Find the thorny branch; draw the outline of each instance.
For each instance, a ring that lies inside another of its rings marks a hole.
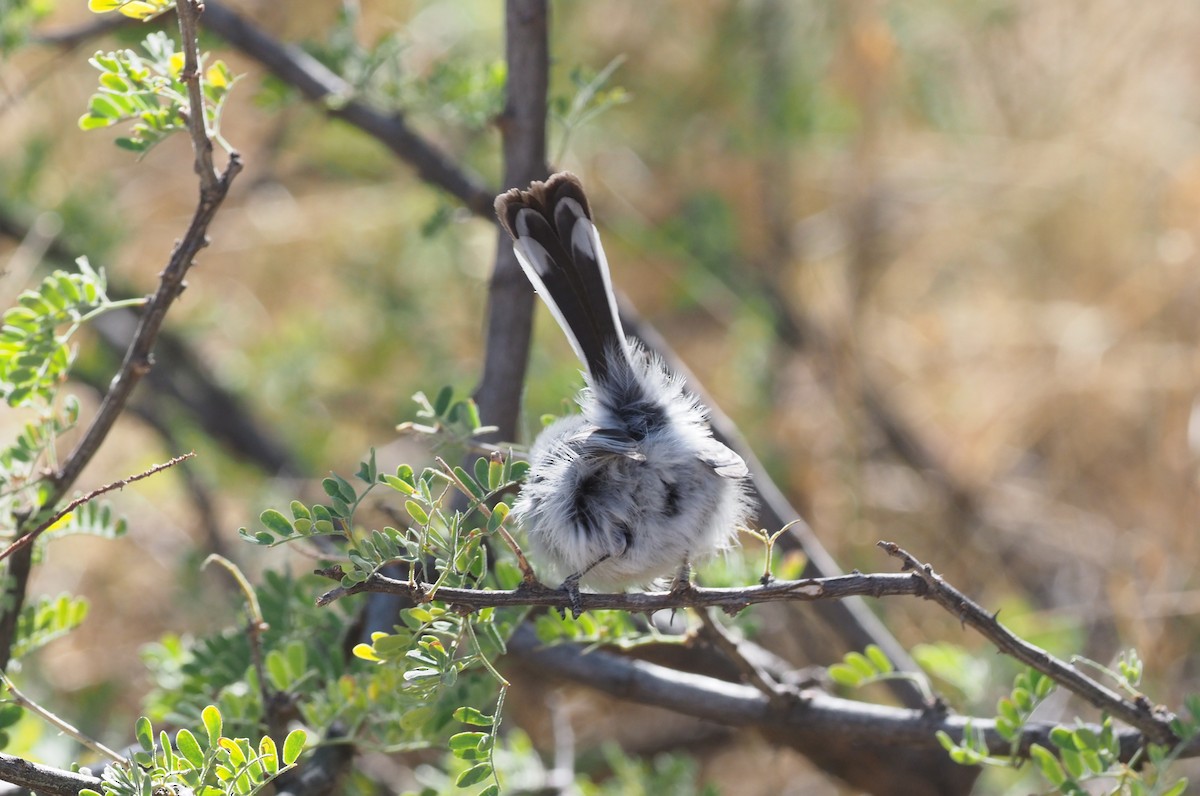
[[[190,119],[194,146],[198,146],[196,161],[200,179],[199,201],[188,229],[176,246],[160,278],[158,289],[146,306],[133,339],[96,415],[59,470],[50,478],[51,488],[43,503],[51,506],[62,499],[94,456],[124,410],[136,386],[153,365],[152,350],[168,310],[185,288],[185,278],[197,254],[207,243],[208,227],[225,198],[233,180],[242,168],[240,157],[233,152],[222,174],[215,174],[212,165],[211,142],[202,147],[197,138],[197,129],[204,137],[203,104],[196,101],[199,88],[198,75],[190,82],[196,89],[191,91],[193,112]],[[0,671],[8,667],[18,617],[23,606],[31,565],[32,547],[26,542],[10,559],[4,612],[0,617]],[[180,4],[180,26],[183,50],[193,66],[198,65],[197,18],[201,7],[193,0]]]
[[[79,507],[92,501],[104,494],[123,488],[128,485],[159,473],[195,456],[196,452],[192,451],[151,467],[135,475],[120,479],[97,488],[73,500],[30,531],[26,533],[0,552],[0,561],[31,544],[43,533]]]
[[[997,619],[934,572],[931,566],[923,563],[894,543],[882,541],[878,545],[890,555],[901,560],[904,569],[914,572],[928,588],[921,596],[934,601],[994,643],[999,650],[1049,677],[1093,706],[1107,712],[1142,731],[1154,742],[1166,744],[1178,742],[1169,724],[1174,717],[1165,707],[1152,705],[1146,697],[1140,695],[1134,700],[1128,700],[1060,659],[1016,636],[1000,624]]]
[[[729,588],[692,587],[669,591],[615,593],[580,593],[577,605],[583,610],[621,610],[633,612],[650,612],[688,607],[695,608],[717,607],[732,615],[753,604],[783,601],[813,601],[861,596],[921,595],[927,586],[912,575],[886,573],[881,574],[854,574],[825,578],[777,581],[764,585]],[[321,595],[316,604],[324,606],[349,595],[366,592],[399,594],[417,603],[440,602],[459,608],[475,610],[487,607],[535,606],[571,610],[575,596],[567,591],[543,586],[523,587],[511,590],[487,590],[440,587],[434,592],[427,584],[394,579],[375,573],[360,583],[347,587],[337,587]],[[318,575],[340,580],[343,571],[336,566],[317,571]]]
[[[701,610],[716,607],[733,614],[753,604],[782,601],[810,602],[843,599],[854,596],[918,596],[933,600],[992,641],[1004,653],[1037,670],[1094,706],[1133,726],[1155,743],[1170,744],[1179,742],[1169,725],[1174,717],[1164,708],[1151,705],[1144,695],[1130,701],[1065,662],[1013,635],[978,605],[896,544],[884,541],[878,545],[890,555],[901,560],[909,574],[876,573],[782,581],[736,588],[705,588],[692,586],[667,592],[587,593],[577,595],[539,585],[511,590],[487,590],[444,588],[433,589],[427,584],[402,581],[375,574],[353,586],[331,589],[316,600],[322,606],[354,593],[375,592],[399,594],[419,604],[435,601],[460,609],[475,610],[487,607],[541,606],[564,610],[580,607],[584,610],[609,609],[643,613],[689,607]],[[759,690],[772,691],[767,679],[754,672],[749,678]],[[339,566],[316,572],[338,580],[343,574]]]

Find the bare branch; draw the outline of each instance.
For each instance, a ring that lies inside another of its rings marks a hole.
[[[504,188],[526,186],[549,175],[546,160],[546,116],[549,68],[548,21],[549,10],[547,0],[507,0],[505,38],[507,67],[506,104],[500,121],[504,168]],[[516,260],[510,236],[500,229],[488,297],[485,354],[481,378],[474,395],[484,421],[499,428],[495,439],[515,440],[521,397],[528,364],[535,294]],[[495,221],[494,209],[489,217]]]
[[[44,505],[53,505],[62,499],[94,456],[124,410],[136,386],[153,365],[152,350],[168,310],[185,288],[184,281],[197,253],[207,244],[208,227],[225,198],[233,180],[243,167],[238,153],[232,153],[224,170],[220,175],[205,173],[201,165],[199,200],[191,222],[182,240],[178,242],[160,278],[158,289],[145,308],[134,337],[96,415],[57,473],[51,477],[52,488],[44,501]],[[0,670],[7,669],[17,621],[24,603],[30,566],[32,549],[28,542],[11,557],[4,612],[0,617]],[[187,0],[187,10],[180,15],[183,52],[195,55],[198,49],[195,21],[187,12],[196,10],[196,0]],[[199,147],[195,154],[197,164],[207,164],[211,171],[211,141],[202,146],[196,139],[193,125],[193,143]],[[199,107],[203,130],[203,111],[192,92],[193,117]],[[198,64],[198,55],[191,63]]]
[[[670,591],[615,593],[581,593],[577,604],[583,610],[621,610],[633,612],[647,612],[684,608],[717,607],[732,615],[753,604],[784,601],[807,602],[842,599],[853,596],[873,596],[922,595],[926,587],[922,581],[912,575],[887,573],[875,574],[856,574],[832,577],[773,582],[768,584],[733,588],[711,588],[695,587]],[[399,594],[417,603],[436,601],[460,608],[475,610],[488,607],[539,606],[568,610],[572,609],[574,596],[566,591],[543,586],[508,590],[461,589],[442,587],[433,592],[428,584],[395,579],[375,573],[362,582],[348,587],[338,587],[320,596],[316,604],[324,606],[349,595],[368,592]],[[339,566],[315,572],[331,579],[340,579],[343,574]]]
[[[176,6],[184,57],[184,67],[179,78],[188,88],[189,108],[187,114],[187,124],[195,158],[195,170],[200,179],[202,196],[216,190],[220,178],[213,165],[213,144],[207,126],[198,48],[198,20],[204,9],[203,3],[198,0],[178,0]]]
[[[716,645],[736,666],[744,680],[771,698],[780,698],[787,693],[780,684],[775,682],[770,673],[764,668],[751,661],[739,648],[739,640],[728,630],[706,609],[696,611],[702,621],[706,634]]]
[[[55,728],[63,734],[75,740],[96,754],[107,757],[116,762],[128,762],[127,758],[119,752],[108,747],[101,742],[85,735],[78,729],[28,697],[22,692],[4,675],[0,673],[0,681],[3,685],[11,702],[31,712]]]
[[[1092,705],[1137,728],[1156,743],[1171,744],[1179,741],[1169,726],[1174,717],[1165,707],[1152,705],[1143,695],[1130,701],[1042,649],[1021,639],[1002,626],[992,615],[936,574],[930,565],[924,564],[894,543],[882,541],[878,545],[892,556],[904,561],[904,568],[913,572],[924,581],[929,590],[920,596],[933,600],[990,640],[1003,652],[1051,678]]]
[[[84,787],[99,791],[102,786],[100,778],[58,769],[30,762],[11,755],[0,753],[0,780],[9,783],[24,787],[44,796],[76,796]]]
[[[36,527],[16,540],[0,553],[0,561],[28,546],[44,532],[79,507],[94,500],[103,494],[123,488],[128,485],[154,475],[195,456],[193,451],[174,458],[166,462],[154,465],[143,472],[110,483],[95,489],[73,500]]]
[[[575,645],[544,646],[530,627],[520,628],[509,643],[509,654],[536,675],[571,681],[636,704],[656,706],[689,716],[733,726],[752,726],[767,731],[773,739],[806,753],[823,755],[821,766],[843,778],[854,785],[883,772],[895,777],[895,769],[882,760],[875,770],[865,756],[873,752],[896,758],[901,751],[928,750],[938,759],[945,759],[935,735],[940,730],[961,742],[967,726],[982,732],[989,749],[996,755],[1010,755],[1013,744],[998,733],[992,720],[948,715],[936,708],[912,709],[871,704],[834,697],[816,690],[805,690],[784,706],[756,688],[677,670],[599,650],[585,652]],[[1015,751],[1024,756],[1033,742],[1056,749],[1048,737],[1055,724],[1038,722],[1027,724]],[[1135,730],[1119,730],[1122,760],[1129,761],[1147,741],[1145,735]],[[1184,757],[1200,754],[1200,743],[1192,742],[1183,752]],[[958,771],[970,780],[979,770],[960,766]],[[827,750],[847,749],[846,759],[831,761],[838,753]],[[948,792],[966,792],[962,787]]]
[[[206,0],[203,25],[223,38],[232,46],[261,64],[284,82],[300,91],[305,98],[321,106],[329,116],[344,120],[381,142],[402,160],[412,166],[423,181],[439,187],[458,199],[476,215],[494,222],[493,193],[474,175],[469,173],[408,126],[401,113],[381,111],[355,98],[353,87],[299,47],[282,43],[216,0]]]

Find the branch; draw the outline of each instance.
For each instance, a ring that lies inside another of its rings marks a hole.
[[[168,309],[185,288],[184,279],[200,249],[207,245],[207,229],[228,192],[232,180],[242,169],[240,158],[234,154],[223,172],[208,191],[203,188],[195,213],[183,239],[177,244],[167,266],[162,273],[157,291],[148,304],[118,372],[97,413],[84,435],[54,478],[57,498],[74,482],[86,464],[92,459],[126,405],[135,386],[153,365],[151,352]]]
[[[51,487],[42,505],[54,505],[65,495],[94,456],[125,408],[135,387],[153,365],[151,352],[168,310],[185,288],[184,280],[196,255],[207,243],[207,229],[227,194],[232,181],[242,169],[240,157],[233,152],[223,173],[209,176],[202,172],[199,201],[190,224],[182,240],[178,242],[161,276],[157,291],[146,306],[133,339],[100,407],[87,429],[58,472],[49,479]],[[17,620],[24,603],[31,562],[32,549],[27,542],[11,559],[5,597],[5,611],[0,617],[0,670],[6,669],[10,659]],[[192,4],[197,0],[187,0],[185,12],[179,15],[183,51],[195,55],[198,49]],[[211,152],[196,151],[196,164],[211,163]],[[203,106],[196,104],[193,91],[192,108],[200,108],[200,125],[203,126]],[[193,125],[193,144],[199,144],[196,140]]]
[[[29,789],[43,796],[77,796],[80,790],[87,788],[100,791],[102,787],[101,778],[62,770],[30,762],[11,755],[0,753],[0,780]]]
[[[375,573],[364,581],[349,587],[340,586],[318,597],[317,605],[325,605],[348,595],[363,592],[378,592],[401,595],[418,605],[436,601],[458,609],[477,610],[487,607],[547,607],[563,610],[619,610],[644,613],[685,608],[703,609],[717,606],[731,615],[753,604],[784,601],[805,602],[840,600],[855,596],[918,596],[934,600],[994,643],[1000,651],[1043,673],[1090,704],[1133,726],[1155,743],[1171,745],[1179,741],[1169,726],[1174,717],[1164,708],[1152,705],[1143,695],[1130,701],[1065,662],[1012,634],[979,606],[900,547],[887,541],[878,543],[888,554],[900,559],[912,574],[854,574],[831,577],[802,579],[735,588],[688,588],[662,592],[586,593],[576,595],[542,586],[502,590],[439,588],[433,591],[428,584],[397,580]],[[337,580],[343,576],[339,566],[316,573]],[[755,680],[760,690],[766,687],[765,678]]]
[[[494,193],[486,187],[478,177],[468,172],[409,127],[401,114],[381,111],[355,98],[352,86],[299,47],[282,43],[216,0],[206,0],[203,26],[222,37],[233,47],[262,65],[285,83],[295,88],[307,99],[322,107],[328,116],[346,121],[381,142],[402,160],[414,168],[421,179],[446,191],[458,199],[477,216],[495,222],[493,206]]]
[[[128,763],[128,758],[100,742],[85,735],[78,729],[25,695],[4,675],[0,673],[0,679],[12,703],[26,709],[57,729],[61,733],[73,739],[96,754],[109,758],[115,762]]]
[[[103,494],[123,488],[132,483],[142,480],[172,467],[188,459],[192,458],[197,454],[193,451],[174,458],[166,462],[154,465],[143,472],[110,483],[95,489],[73,500],[36,527],[16,540],[0,553],[0,561],[33,543],[40,535],[79,507],[94,500]]]
[[[989,750],[999,756],[1013,753],[1013,745],[996,731],[993,720],[946,715],[935,709],[920,710],[863,703],[835,697],[811,689],[798,693],[786,705],[752,687],[685,672],[599,650],[584,652],[576,645],[543,646],[530,627],[521,627],[509,643],[509,654],[535,675],[571,681],[639,705],[650,705],[725,725],[754,727],[767,731],[772,738],[808,755],[820,755],[820,765],[853,784],[877,794],[904,792],[877,779],[882,776],[902,781],[891,762],[899,759],[901,750],[930,750],[932,760],[946,758],[934,735],[940,730],[961,742],[968,723],[973,730],[982,731]],[[1048,739],[1053,723],[1028,723],[1015,752],[1025,756],[1032,742],[1050,749],[1058,748]],[[1147,737],[1134,730],[1119,730],[1122,761],[1130,761],[1144,745]],[[978,769],[962,766],[949,770],[969,779],[977,775]],[[1183,756],[1200,755],[1200,743],[1193,741],[1183,751]],[[966,792],[962,786],[940,792]]]
[[[1156,743],[1173,744],[1179,740],[1169,726],[1174,717],[1164,707],[1152,705],[1143,694],[1130,701],[1056,657],[1018,637],[1005,628],[990,614],[934,572],[931,566],[922,563],[894,543],[880,541],[879,546],[892,556],[902,560],[905,569],[913,572],[924,581],[928,589],[921,596],[933,600],[993,642],[999,650],[1049,677],[1090,704],[1137,728]]]
[[[579,593],[577,605],[583,610],[620,610],[632,612],[650,612],[683,608],[717,607],[732,615],[753,604],[784,601],[807,602],[842,599],[853,596],[871,596],[924,595],[926,586],[922,580],[909,574],[855,574],[832,577],[772,582],[766,585],[729,588],[692,587],[670,591],[618,593]],[[351,594],[376,592],[401,595],[419,604],[435,601],[463,609],[476,610],[488,607],[548,607],[571,611],[575,597],[566,591],[542,586],[509,590],[462,589],[442,587],[432,591],[428,584],[395,579],[375,573],[354,586],[334,588],[317,598],[317,605],[324,606]],[[339,566],[315,572],[330,579],[340,579],[343,573]]]
[[[505,44],[507,71],[506,104],[499,123],[502,139],[505,187],[523,187],[549,176],[546,161],[546,113],[549,74],[548,7],[546,0],[507,0],[505,7]],[[517,261],[511,239],[505,231],[499,230],[487,305],[486,346],[481,376],[474,395],[484,422],[499,428],[493,439],[516,439],[521,397],[528,364],[535,298],[533,290]],[[495,212],[489,200],[489,219],[495,222]]]
[[[200,179],[201,195],[210,194],[217,190],[220,177],[214,168],[212,140],[208,130],[202,86],[198,50],[198,20],[204,9],[204,4],[199,0],[178,0],[176,7],[184,56],[184,67],[180,75],[188,90],[189,106],[187,114],[187,124],[195,159],[195,170]]]

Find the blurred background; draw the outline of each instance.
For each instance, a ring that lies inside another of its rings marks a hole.
[[[575,170],[587,185],[618,286],[692,369],[845,569],[893,570],[873,543],[888,538],[924,559],[1034,643],[1108,663],[1132,646],[1147,663],[1147,692],[1168,704],[1197,689],[1200,598],[1197,469],[1200,458],[1200,48],[1200,6],[1186,0],[1154,2],[677,0],[662,2],[552,3],[552,167]],[[214,548],[256,567],[281,561],[238,542],[235,531],[298,493],[318,500],[322,475],[352,472],[372,445],[390,465],[425,455],[392,428],[413,415],[412,393],[451,384],[467,393],[479,375],[485,296],[497,235],[359,131],[327,118],[214,36],[204,46],[241,75],[221,130],[247,161],[168,330],[256,422],[275,458],[241,452],[148,388],[78,486],[86,490],[195,447],[197,460],[117,495],[131,532],[117,543],[75,538],[53,547],[34,592],[75,591],[94,604],[84,628],[40,653],[38,679],[86,726],[135,715],[146,687],[137,649],[166,633],[198,633],[227,623],[228,585],[196,566]],[[97,84],[90,53],[130,45],[146,31],[129,27],[67,48],[47,43],[8,51],[0,69],[0,297],[6,306],[52,264],[42,252],[85,254],[130,295],[150,291],[195,203],[189,143],[177,135],[140,159],[113,146],[113,131],[81,132],[75,124]],[[498,136],[491,121],[502,103],[502,4],[483,1],[229,2],[281,40],[303,44],[357,85],[366,100],[407,111],[410,123],[498,189]],[[1011,676],[988,647],[928,603],[900,599],[872,604],[905,646],[948,642],[978,653],[958,706],[990,706]],[[540,307],[526,398],[526,443],[545,412],[563,412],[580,383],[576,360]],[[836,793],[791,754],[759,746],[740,752],[767,792]],[[93,335],[82,342],[80,393],[87,413],[117,364]],[[44,35],[92,24],[83,3],[57,0],[33,28]],[[0,431],[14,433],[19,412],[3,410]]]

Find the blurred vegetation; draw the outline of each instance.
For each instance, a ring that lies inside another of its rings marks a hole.
[[[847,570],[887,568],[873,541],[886,537],[917,553],[1036,644],[1106,660],[1130,646],[1142,655],[1149,692],[1170,696],[1198,690],[1200,387],[1200,79],[1200,7],[1185,0],[1149,4],[850,0],[560,3],[553,4],[553,144],[589,187],[617,284],[678,350]],[[384,468],[425,454],[391,429],[414,414],[411,394],[449,383],[467,392],[478,375],[483,309],[496,232],[426,186],[376,142],[306,106],[217,39],[204,40],[244,80],[228,99],[222,131],[248,163],[168,324],[292,451],[300,471],[277,480],[207,442],[198,428],[175,427],[227,543],[262,510],[299,491],[319,500],[321,476],[351,472],[373,445]],[[184,137],[170,138],[139,159],[115,148],[107,131],[84,134],[75,125],[97,83],[88,55],[133,44],[128,31],[69,49],[16,45],[30,30],[60,30],[90,21],[83,3],[0,0],[0,217],[40,233],[0,237],[2,307],[59,263],[40,262],[41,235],[101,266],[133,296],[149,291],[190,214],[196,190]],[[53,596],[66,586],[93,604],[81,629],[41,650],[27,673],[86,729],[120,744],[151,684],[137,653],[163,636],[221,629],[234,598],[195,566],[210,547],[187,483],[169,472],[118,496],[129,531],[116,543],[83,537],[56,543],[33,593]],[[503,84],[500,4],[478,0],[322,2],[230,3],[282,38],[303,43],[381,107],[396,108],[447,151],[498,186],[498,139],[491,123]],[[561,413],[579,383],[576,360],[546,314],[540,315],[526,398],[527,436],[545,412]],[[948,641],[978,652],[979,681],[1006,683],[1014,672],[952,620],[915,600],[874,604],[905,645]],[[174,454],[151,427],[127,417],[83,479],[86,489]],[[806,780],[786,753],[738,746],[707,761],[719,787],[750,766],[763,794]],[[916,468],[883,433],[868,393],[876,396],[933,458]],[[10,438],[27,418],[3,408],[0,430]],[[995,702],[976,682],[955,685],[966,699]],[[243,544],[236,554],[251,570],[268,560]],[[764,642],[801,645],[765,622]],[[591,86],[598,116],[571,104]],[[23,744],[52,750],[61,740],[25,734]],[[85,339],[80,363],[103,358]],[[97,394],[80,385],[85,416]],[[801,792],[830,792],[818,776]]]

